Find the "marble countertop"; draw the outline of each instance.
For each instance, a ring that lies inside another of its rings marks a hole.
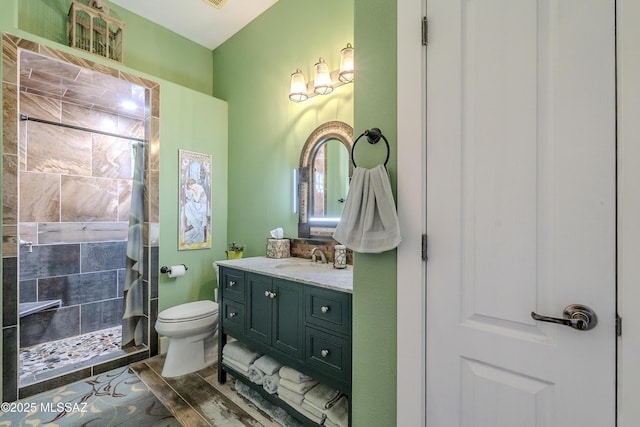
[[[216,261],[215,264],[228,267],[235,268],[279,278],[301,282],[307,284],[331,289],[343,292],[352,293],[353,285],[353,270],[351,264],[344,269],[335,269],[331,263],[328,264],[314,263],[307,259],[294,257],[284,258],[279,259],[262,257],[250,257],[241,259]]]

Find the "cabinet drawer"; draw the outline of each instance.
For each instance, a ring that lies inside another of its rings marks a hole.
[[[245,277],[243,272],[226,268],[222,270],[221,284],[224,298],[232,299],[238,302],[244,302],[245,292]]]
[[[222,325],[225,332],[236,332],[244,334],[245,324],[245,305],[229,300],[223,300],[222,315]]]
[[[351,381],[351,345],[349,340],[338,336],[332,335],[310,327],[307,327],[305,331],[306,347],[306,363],[316,368],[320,369],[327,374],[347,381]]]
[[[351,294],[314,287],[306,287],[306,314],[305,319],[307,323],[333,331],[345,334],[349,334],[351,330]]]

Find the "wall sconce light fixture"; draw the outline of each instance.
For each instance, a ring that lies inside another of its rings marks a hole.
[[[332,92],[335,88],[354,81],[354,48],[349,42],[346,47],[340,51],[340,68],[332,72],[329,71],[329,67],[322,57],[314,66],[314,80],[309,83],[305,82],[304,76],[299,68],[291,75],[291,82],[289,95],[289,99],[294,102],[302,102],[316,95],[326,95]]]

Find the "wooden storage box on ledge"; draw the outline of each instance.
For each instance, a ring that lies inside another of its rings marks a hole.
[[[123,37],[124,23],[110,16],[105,5],[102,10],[96,9],[75,1],[70,5],[68,29],[70,46],[106,58],[121,62],[123,61]]]

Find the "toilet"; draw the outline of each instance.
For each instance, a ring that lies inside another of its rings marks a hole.
[[[204,300],[178,305],[164,310],[159,313],[155,326],[157,332],[169,339],[168,349],[162,374],[163,377],[176,377],[197,371],[206,367],[205,340],[212,337],[217,330],[218,320],[218,304],[208,300]]]

